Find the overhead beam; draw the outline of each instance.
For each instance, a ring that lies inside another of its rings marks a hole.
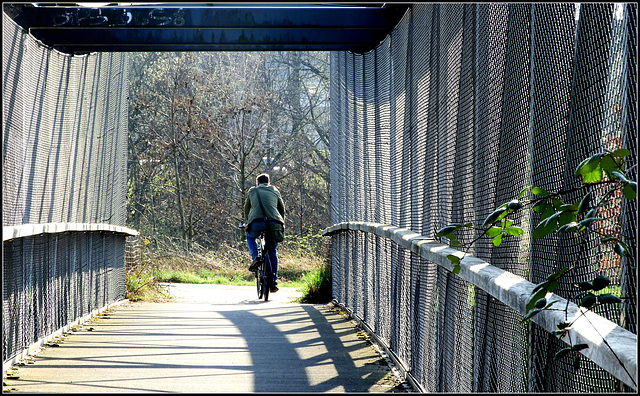
[[[26,7],[25,22],[30,28],[86,28],[101,27],[124,28],[149,27],[182,28],[335,28],[386,29],[396,25],[398,7],[350,7],[310,6],[295,8],[285,6],[277,7],[232,7],[212,6],[208,7],[198,6],[151,6],[146,5],[125,7],[121,6],[90,7]]]
[[[44,33],[40,30],[33,33],[35,37],[41,36],[51,43],[54,47],[91,48],[103,51],[121,51],[126,48],[143,51],[146,46],[159,45],[170,47],[189,46],[199,46],[204,49],[213,48],[232,48],[261,47],[266,48],[270,46],[276,49],[287,47],[329,47],[338,46],[362,49],[368,47],[374,38],[383,36],[373,36],[370,31],[356,30],[347,33],[343,30],[297,29],[296,30],[279,28],[259,29],[163,29],[143,28],[131,29],[94,28],[84,31],[80,35],[76,29],[53,29]]]
[[[68,6],[53,6],[38,7],[14,4],[10,14],[17,22],[43,43],[64,52],[71,53],[94,51],[148,51],[169,50],[173,51],[250,50],[350,50],[356,52],[365,52],[374,48],[390,33],[404,14],[409,5],[343,5],[310,5],[286,3],[258,5],[188,4],[172,4],[90,7]]]

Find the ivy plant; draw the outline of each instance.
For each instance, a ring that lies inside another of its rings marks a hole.
[[[435,236],[447,238],[451,246],[462,248],[464,257],[475,243],[482,238],[490,238],[494,246],[500,246],[506,238],[519,237],[524,234],[524,230],[515,224],[515,213],[529,207],[541,217],[533,232],[533,239],[537,240],[555,233],[582,237],[591,232],[596,233],[602,245],[611,247],[618,256],[626,258],[635,262],[634,250],[629,248],[621,232],[613,232],[614,227],[593,227],[600,223],[606,224],[612,221],[599,213],[611,200],[624,198],[635,201],[637,193],[637,182],[629,179],[629,173],[636,165],[629,165],[630,152],[626,149],[618,149],[613,151],[606,150],[584,159],[575,170],[575,176],[581,180],[577,187],[563,191],[551,192],[541,187],[533,186],[524,188],[517,197],[499,206],[489,215],[479,227],[471,223],[455,223],[447,225],[436,232]],[[611,282],[609,278],[600,274],[589,280],[575,284],[576,293],[568,299],[567,305],[564,309],[566,316],[569,301],[573,301],[584,309],[581,315],[602,305],[618,304],[622,301],[617,295],[603,292]],[[520,323],[524,323],[544,310],[557,309],[552,307],[557,301],[550,302],[546,300],[546,294],[552,292],[559,286],[559,279],[572,271],[574,267],[564,267],[551,274],[542,282],[536,285],[526,306],[526,312]],[[574,344],[560,350],[555,355],[555,359],[571,357],[576,371],[580,366],[581,351],[589,347],[585,344]],[[553,334],[562,338],[575,322],[566,321],[558,324]],[[477,236],[472,240],[460,241],[456,233],[467,228],[477,231]],[[448,255],[448,259],[453,263],[453,273],[459,273],[461,258],[455,255]],[[563,197],[578,192],[580,199],[574,202],[564,202]]]

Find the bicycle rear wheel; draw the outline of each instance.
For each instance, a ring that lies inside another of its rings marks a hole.
[[[261,271],[256,271],[253,273],[255,273],[257,288],[258,299],[261,299],[263,296],[263,285],[262,281],[263,277],[261,274]]]
[[[267,300],[268,302],[269,291],[270,293],[268,278],[266,274],[265,273],[262,277],[262,286],[264,298],[265,303]]]
[[[265,254],[263,259],[263,282],[264,298],[265,302],[268,301],[268,297],[270,290],[272,276],[271,269],[271,264],[269,255]]]

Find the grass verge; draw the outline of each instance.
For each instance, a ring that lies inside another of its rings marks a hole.
[[[324,265],[319,268],[306,273],[303,277],[301,290],[303,295],[297,300],[302,303],[326,303],[331,301],[332,297],[332,276],[331,267],[327,265]]]
[[[176,252],[166,252],[147,250],[143,247],[142,257],[136,267],[127,271],[127,298],[133,301],[151,301],[162,300],[167,297],[159,283],[163,282],[178,283],[216,284],[231,285],[256,285],[253,273],[247,270],[250,263],[248,252],[231,247],[226,247],[218,251],[187,255]],[[322,294],[317,291],[328,284],[321,282],[323,278],[329,277],[328,285],[331,286],[330,269],[327,275],[324,255],[312,253],[308,250],[285,245],[278,248],[279,263],[278,278],[278,287],[294,287],[302,289],[304,302],[312,303]],[[316,297],[305,297],[308,293]],[[330,302],[331,290],[328,293]]]

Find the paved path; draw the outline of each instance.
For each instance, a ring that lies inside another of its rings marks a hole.
[[[281,287],[278,293],[270,294],[270,302],[256,300],[255,287],[171,284],[169,289],[174,298],[173,302],[157,303],[124,303],[113,308],[105,315],[62,338],[57,347],[49,346],[38,353],[32,363],[18,368],[13,378],[5,378],[4,391],[61,393],[82,392],[275,392],[387,392],[402,389],[385,362],[353,324],[329,305],[314,305],[291,303],[300,294],[291,288]]]

